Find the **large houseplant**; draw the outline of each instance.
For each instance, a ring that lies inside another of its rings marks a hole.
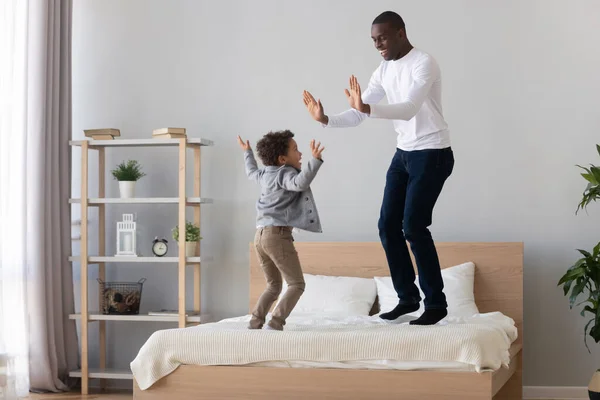
[[[585,317],[587,312],[590,319],[584,327],[584,341],[586,348],[590,351],[587,343],[588,329],[590,335],[596,343],[600,342],[600,242],[590,251],[578,249],[579,253],[583,256],[574,263],[559,280],[558,285],[562,285],[565,296],[569,295],[570,308],[577,306],[584,305],[580,315]],[[600,199],[600,167],[592,164],[588,167],[577,166],[585,171],[581,175],[588,182],[576,211],[576,215],[582,209],[586,209],[589,204]],[[589,398],[593,400],[600,399],[600,370],[596,370],[588,387]],[[600,145],[596,145],[597,152],[600,156]],[[583,300],[576,304],[578,298],[583,295]]]
[[[563,285],[563,289],[565,297],[571,291],[569,298],[571,310],[579,296],[583,294],[587,298],[576,305],[588,303],[581,312],[582,317],[586,312],[592,314],[592,317],[585,327],[584,334],[584,340],[587,348],[587,336],[589,328],[589,335],[594,339],[596,343],[600,342],[600,312],[599,308],[600,296],[600,243],[598,243],[591,252],[579,248],[578,251],[583,257],[576,261],[561,278],[558,285]],[[586,209],[591,202],[600,199],[600,168],[592,164],[588,167],[577,166],[585,171],[581,174],[588,183],[583,193],[582,198],[577,208],[576,213],[582,209]],[[600,145],[596,145],[597,150],[600,156]]]

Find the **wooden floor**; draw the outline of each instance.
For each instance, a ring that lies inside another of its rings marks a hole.
[[[131,392],[99,393],[92,393],[86,396],[84,396],[79,393],[75,391],[71,393],[43,394],[30,394],[30,396],[23,399],[32,400],[93,400],[125,400],[133,398],[133,393]]]
[[[124,400],[133,398],[132,392],[108,393],[96,394],[92,394],[84,396],[76,392],[72,393],[50,394],[32,394],[24,399],[31,400],[92,400],[90,399],[99,400]]]

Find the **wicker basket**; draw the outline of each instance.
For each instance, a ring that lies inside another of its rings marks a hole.
[[[143,284],[146,280],[144,277],[137,282],[104,282],[99,279],[101,298],[101,306],[102,314],[109,315],[135,315],[139,314]]]

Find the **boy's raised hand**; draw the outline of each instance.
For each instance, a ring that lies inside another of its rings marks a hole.
[[[243,150],[245,151],[251,148],[248,140],[245,142],[243,141],[239,135],[237,136],[238,142],[238,143]]]
[[[313,157],[322,161],[321,154],[325,148],[323,146],[322,148],[320,142],[315,145],[315,141],[314,139],[310,141],[310,146]]]

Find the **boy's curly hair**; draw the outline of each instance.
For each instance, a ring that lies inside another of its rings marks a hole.
[[[281,130],[283,131],[270,132],[263,136],[257,143],[256,147],[258,155],[265,166],[278,166],[278,157],[287,155],[289,148],[289,140],[294,137],[294,133],[288,130]]]

